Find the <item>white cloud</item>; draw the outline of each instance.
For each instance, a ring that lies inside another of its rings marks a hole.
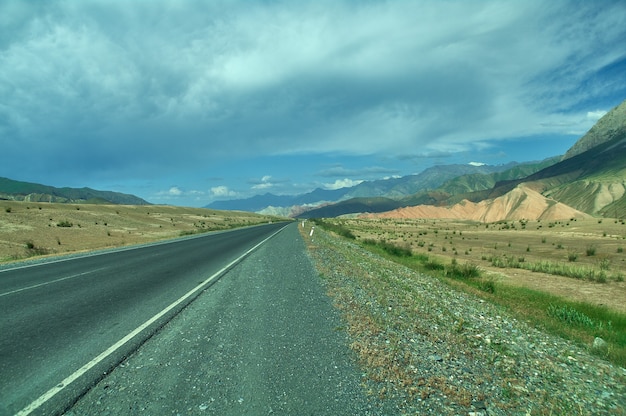
[[[595,110],[597,111],[593,111],[587,112],[587,119],[593,122],[596,122],[606,114],[607,114],[607,111],[601,110]]]
[[[146,179],[184,169],[200,171],[213,161],[236,161],[261,155],[294,154],[388,155],[393,156],[449,154],[477,150],[492,141],[533,135],[580,134],[591,127],[614,92],[626,91],[626,80],[620,71],[604,72],[626,55],[626,9],[618,2],[606,2],[601,9],[591,2],[481,1],[358,2],[344,1],[298,2],[174,2],[107,2],[89,0],[77,2],[5,2],[0,5],[0,139],[7,172],[38,168],[41,174],[58,170],[79,178],[86,171],[123,178],[131,174]],[[278,182],[268,176],[252,186],[256,189],[269,189]]]
[[[167,191],[167,195],[174,196],[179,196],[183,194],[183,192],[180,188],[176,187],[172,187]]]
[[[272,180],[272,176],[268,175],[266,175],[262,177],[260,181],[256,182],[255,183],[252,187],[253,190],[259,190],[268,189],[274,187],[275,185]]]
[[[339,189],[347,187],[352,187],[357,185],[363,182],[362,180],[354,180],[348,178],[344,179],[338,179],[333,183],[328,183],[324,184],[325,189],[334,190]]]
[[[238,193],[232,190],[231,190],[226,186],[221,185],[223,186],[218,186],[210,188],[211,195],[214,197],[234,197],[238,196]]]
[[[469,162],[468,164],[472,166],[474,166],[478,167],[486,165],[486,163],[478,162]]]

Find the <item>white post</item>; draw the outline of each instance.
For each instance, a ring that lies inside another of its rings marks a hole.
[[[314,231],[314,227],[312,227],[310,233],[310,237],[312,237]]]

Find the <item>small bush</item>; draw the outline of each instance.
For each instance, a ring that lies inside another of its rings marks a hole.
[[[441,263],[436,260],[429,259],[424,263],[424,267],[428,270],[436,270],[441,271],[445,269],[445,266]]]
[[[591,245],[586,248],[586,255],[589,256],[594,256],[596,254],[596,250],[595,246]]]
[[[495,281],[492,279],[484,279],[478,282],[478,287],[481,291],[489,293],[495,293]]]
[[[610,266],[610,260],[607,258],[603,258],[598,261],[598,265],[600,269],[604,271],[609,270]]]
[[[409,247],[401,247],[391,243],[385,242],[379,242],[378,245],[386,252],[394,256],[401,257],[411,257],[412,253]]]
[[[57,223],[57,227],[65,227],[69,228],[73,226],[74,225],[70,222],[66,220],[65,220]]]
[[[466,263],[462,265],[458,265],[458,263],[453,262],[450,267],[446,271],[446,275],[450,277],[457,278],[467,279],[480,277],[481,274],[478,266],[472,263]]]
[[[565,323],[572,326],[581,326],[589,328],[595,327],[595,324],[591,318],[573,308],[566,306],[562,306],[550,305],[548,308],[547,314]]]
[[[568,253],[568,261],[570,262],[574,262],[576,261],[578,256],[577,253],[573,252],[569,252],[571,253]]]
[[[343,237],[350,239],[356,239],[356,237],[349,229],[342,225],[318,219],[315,219],[314,222],[318,225],[327,230],[335,233]]]
[[[27,250],[29,256],[44,255],[49,253],[49,251],[45,248],[40,247],[36,246],[32,240],[29,240],[25,242],[25,246]]]
[[[6,213],[11,213],[12,209],[11,207],[6,207],[5,210]]]

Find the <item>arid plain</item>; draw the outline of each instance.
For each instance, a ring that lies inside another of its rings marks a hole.
[[[503,221],[492,223],[445,219],[351,219],[335,220],[354,233],[359,240],[385,241],[400,247],[408,248],[415,254],[421,254],[448,264],[454,259],[459,263],[473,263],[498,282],[525,287],[554,294],[571,300],[606,306],[617,311],[626,312],[626,284],[623,279],[626,275],[626,223],[622,220],[605,218],[540,221]]]
[[[49,203],[14,201],[0,201],[0,263],[4,263],[38,256],[67,254],[77,252],[145,243],[203,232],[221,230],[276,221],[276,217],[266,216],[242,212],[228,212],[197,208],[191,208],[157,205],[114,205]]]

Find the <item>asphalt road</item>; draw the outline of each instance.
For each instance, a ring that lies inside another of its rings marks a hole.
[[[66,416],[93,415],[359,415],[397,414],[393,409],[383,409],[374,397],[366,395],[354,353],[348,347],[349,341],[342,320],[326,294],[320,276],[316,273],[297,229],[298,224],[293,223],[260,247],[199,296],[194,301],[69,409]]]
[[[54,414],[63,409],[169,320],[202,291],[199,285],[214,276],[249,250],[285,226],[284,223],[261,226],[205,235],[171,242],[0,271],[0,415],[30,414]]]

